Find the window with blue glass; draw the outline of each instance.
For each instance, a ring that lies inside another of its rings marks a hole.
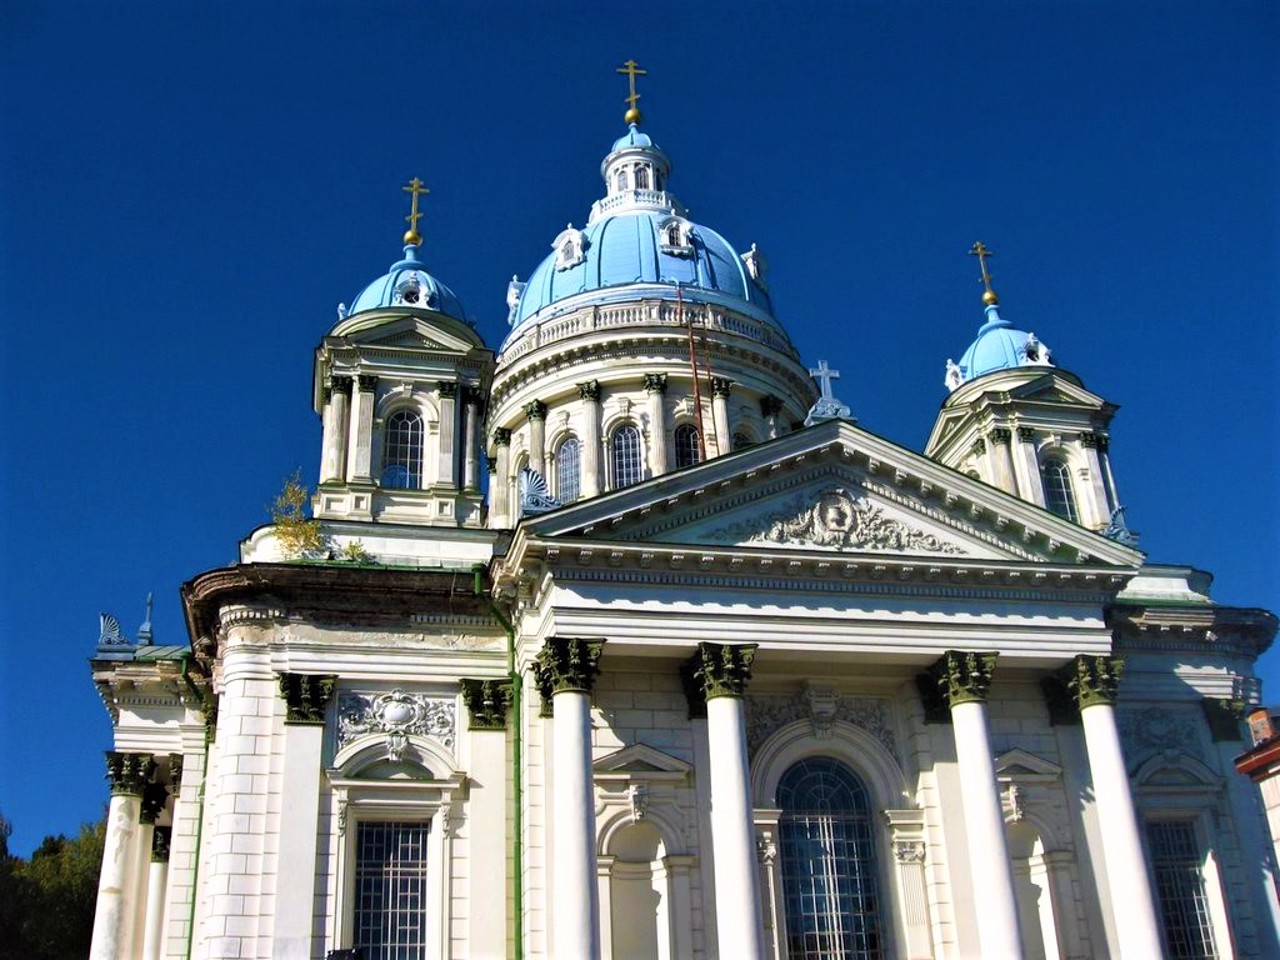
[[[619,489],[640,482],[643,478],[643,470],[639,430],[633,426],[627,425],[621,427],[613,434],[611,446],[611,473],[612,489]]]
[[[677,468],[692,466],[700,462],[700,438],[698,432],[693,426],[683,425],[676,428],[674,432],[675,460]]]
[[[861,780],[848,766],[830,757],[813,757],[794,764],[780,779],[775,802],[783,812],[779,824],[788,955],[793,960],[880,960],[884,955],[874,821],[869,793]]]
[[[576,501],[580,495],[580,444],[576,438],[570,437],[562,442],[556,454],[556,496],[559,501],[566,504]]]
[[[1049,510],[1058,515],[1074,522],[1078,522],[1078,513],[1072,488],[1069,466],[1060,459],[1050,458],[1044,461],[1041,468],[1046,504]]]
[[[384,430],[383,459],[381,474],[381,484],[385,487],[404,489],[416,489],[421,486],[422,470],[423,438],[424,434],[422,418],[414,411],[402,410],[389,417]]]

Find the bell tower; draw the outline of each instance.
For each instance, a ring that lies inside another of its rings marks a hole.
[[[1084,526],[1119,538],[1132,538],[1123,528],[1120,505],[1109,455],[1109,426],[1118,407],[1086,389],[1080,378],[1054,364],[1049,348],[1032,333],[1020,331],[1002,317],[988,264],[992,251],[979,241],[969,252],[979,260],[985,320],[959,362],[947,360],[945,381],[948,392],[926,446],[925,455]]]

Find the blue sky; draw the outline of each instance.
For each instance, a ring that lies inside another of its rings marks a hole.
[[[100,752],[110,745],[109,720],[88,679],[99,610],[114,611],[132,636],[153,590],[157,641],[186,642],[177,588],[197,572],[234,561],[237,540],[266,519],[265,506],[296,465],[314,482],[321,429],[309,406],[312,349],[357,291],[399,256],[404,183],[416,174],[428,183],[423,255],[432,271],[458,293],[495,349],[504,335],[506,281],[532,271],[567,220],[580,226],[600,189],[598,162],[622,128],[625,81],[612,70],[630,56],[651,72],[641,83],[647,130],[673,158],[672,188],[692,213],[743,250],[755,241],[768,258],[773,301],[807,362],[825,359],[844,373],[837,390],[866,428],[919,450],[944,397],[944,360],[960,355],[983,319],[972,242],[987,242],[1004,316],[1050,345],[1056,361],[1120,406],[1111,448],[1122,499],[1151,559],[1211,569],[1219,602],[1280,608],[1276,361],[1280,6],[1270,3],[925,3],[604,5],[467,3],[63,3],[8,0],[0,11],[0,286],[3,299],[0,609],[0,810],[13,821],[18,852],[97,815],[106,799]],[[1263,657],[1269,700],[1280,701],[1280,653]]]

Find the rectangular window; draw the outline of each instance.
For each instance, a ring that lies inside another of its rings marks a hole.
[[[358,823],[355,881],[354,945],[362,949],[365,960],[425,960],[427,953],[427,853],[429,822],[373,822]]]
[[[1216,960],[1218,955],[1214,945],[1211,918],[1204,874],[1204,858],[1201,853],[1193,821],[1151,821],[1147,825],[1147,835],[1151,854],[1156,896],[1161,914],[1167,953],[1170,960]]]

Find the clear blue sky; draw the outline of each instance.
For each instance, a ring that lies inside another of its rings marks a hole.
[[[845,373],[837,389],[865,427],[919,450],[943,398],[944,360],[959,356],[983,319],[971,243],[987,242],[1005,317],[1050,345],[1058,362],[1121,407],[1111,445],[1122,499],[1153,560],[1191,563],[1216,573],[1216,599],[1278,609],[1277,360],[1280,5],[1273,3],[908,3],[607,5],[458,3],[80,3],[9,0],[0,7],[0,285],[3,323],[0,609],[0,809],[14,822],[17,851],[98,815],[107,797],[100,752],[111,744],[108,718],[88,678],[100,610],[114,611],[132,636],[152,589],[158,642],[186,642],[177,588],[195,573],[235,560],[237,540],[266,519],[265,506],[295,465],[314,482],[321,429],[309,406],[312,351],[336,310],[399,255],[404,182],[418,174],[429,184],[424,253],[431,270],[459,294],[494,348],[504,335],[506,281],[528,275],[568,220],[580,225],[600,188],[598,162],[622,128],[624,82],[612,70],[630,56],[651,71],[642,86],[647,129],[673,158],[673,192],[742,250],[755,241],[768,258],[774,303],[808,362],[825,359]],[[1280,654],[1264,657],[1270,700],[1280,700]]]

